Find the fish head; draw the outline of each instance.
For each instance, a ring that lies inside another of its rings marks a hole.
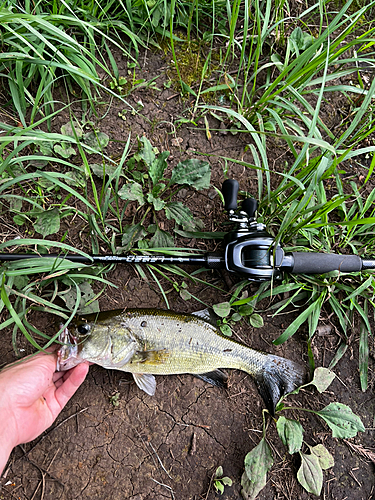
[[[81,354],[83,344],[88,337],[91,331],[91,324],[81,321],[69,325],[69,328],[61,324],[60,325],[61,332],[58,339],[61,345],[57,352],[57,371],[65,371],[70,369],[85,361]]]

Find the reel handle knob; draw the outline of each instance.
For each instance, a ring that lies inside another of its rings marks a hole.
[[[242,207],[243,211],[247,214],[249,218],[255,218],[255,214],[257,209],[258,203],[256,199],[252,198],[246,198],[242,203]]]
[[[226,211],[233,211],[237,209],[237,197],[239,189],[239,182],[233,179],[228,179],[224,181],[222,187],[222,191],[224,199],[224,207]]]

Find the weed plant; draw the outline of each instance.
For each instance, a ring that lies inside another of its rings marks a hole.
[[[52,248],[61,253],[99,253],[104,248],[116,253],[120,238],[123,250],[164,251],[177,256],[172,235],[162,231],[156,223],[163,212],[183,226],[174,234],[208,236],[184,206],[172,201],[173,193],[184,184],[200,189],[209,185],[209,169],[206,162],[188,163],[176,167],[171,178],[165,178],[166,154],[155,151],[147,139],[141,139],[136,157],[130,157],[130,138],[125,142],[122,157],[115,159],[106,154],[107,138],[86,119],[89,109],[95,114],[98,100],[122,99],[121,76],[112,53],[114,48],[128,55],[130,45],[136,52],[146,39],[157,46],[161,35],[169,38],[182,92],[194,95],[193,120],[211,114],[247,136],[252,163],[223,158],[258,172],[259,218],[285,250],[354,253],[363,257],[375,255],[375,188],[365,199],[363,192],[373,173],[374,159],[361,182],[347,175],[354,161],[361,164],[365,155],[374,155],[373,135],[374,129],[373,106],[375,83],[372,77],[374,36],[370,15],[375,1],[334,3],[320,0],[293,18],[287,1],[279,0],[220,2],[167,0],[152,2],[137,0],[129,2],[54,1],[34,3],[8,0],[0,3],[0,29],[1,35],[0,74],[4,87],[2,98],[9,102],[5,120],[0,123],[0,202],[10,211],[22,237],[14,229],[0,248],[34,249],[42,257],[4,264],[1,269],[0,312],[9,311],[9,318],[0,323],[0,330],[12,326],[14,349],[18,329],[36,349],[47,347],[58,337],[48,338],[28,322],[31,307],[59,315],[63,329],[77,312],[97,311],[99,294],[94,293],[91,284],[111,285],[104,277],[106,269],[72,263],[61,258],[43,258]],[[292,306],[301,312],[275,343],[286,342],[307,320],[310,363],[315,368],[311,346],[323,307],[330,306],[342,332],[342,342],[331,364],[332,368],[346,350],[355,316],[360,318],[359,364],[362,390],[367,388],[369,312],[374,305],[373,275],[369,272],[346,275],[337,272],[319,276],[285,276],[283,283],[264,283],[251,298],[241,295],[247,283],[240,283],[229,301],[216,308],[222,318],[223,327],[246,316],[253,326],[261,326],[261,317],[256,311],[262,299],[290,294],[269,307],[278,315]],[[186,30],[187,44],[195,36],[217,50],[220,65],[215,59],[215,72],[209,72],[212,51],[201,69],[201,80],[193,90],[179,73],[174,46],[176,26]],[[321,106],[330,96],[339,94],[347,99],[347,111],[334,131],[326,124]],[[86,241],[85,252],[59,230],[61,220],[76,217],[91,236]],[[272,173],[268,159],[270,140],[284,143],[289,160],[284,169]],[[81,122],[73,116],[70,104],[56,102],[54,90],[60,84],[82,105],[84,118]],[[181,286],[161,269],[150,266],[149,270],[167,299],[157,276],[167,277],[184,298],[190,298],[184,280]],[[48,131],[53,119],[61,110],[69,111],[71,119],[59,133]],[[302,447],[294,447],[306,465],[313,463],[320,482],[323,467],[317,458],[302,457]],[[132,225],[124,223],[128,202],[138,202]],[[262,444],[266,463],[257,490],[271,461],[263,437]],[[207,105],[201,97],[211,93],[217,101]],[[245,460],[246,475],[250,478],[252,455]],[[349,75],[353,83],[336,85],[338,80]],[[100,154],[101,163],[90,162],[91,153]],[[191,278],[181,270],[173,269],[179,279]],[[292,434],[302,440],[300,427],[288,423],[296,431]],[[217,478],[220,490],[225,478]],[[278,427],[288,425],[284,418]]]

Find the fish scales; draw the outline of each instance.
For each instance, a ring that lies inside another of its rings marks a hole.
[[[121,350],[123,342],[127,342],[129,338],[129,330],[138,341],[138,350],[146,349],[152,352],[159,351],[166,354],[161,354],[161,363],[157,358],[154,363],[152,358],[146,361],[133,362],[127,366],[127,371],[136,373],[142,371],[161,375],[189,373],[196,374],[208,372],[221,367],[233,368],[247,371],[252,364],[254,372],[260,366],[264,355],[220,335],[217,328],[193,315],[184,315],[166,314],[162,317],[158,314],[153,314],[145,310],[127,311],[118,318],[120,326],[117,331],[108,332],[112,339],[113,353]]]
[[[150,309],[127,309],[129,310],[112,311],[80,317],[59,335],[62,345],[58,353],[58,366],[60,370],[65,370],[87,360],[105,367],[132,373],[135,381],[140,388],[152,396],[155,392],[156,383],[154,375],[193,374],[217,385],[224,385],[227,377],[219,368],[239,369],[246,372],[253,377],[269,411],[273,414],[277,403],[280,397],[293,390],[304,381],[305,370],[297,364],[284,358],[254,350],[222,335],[217,326],[206,320],[193,314],[181,314],[173,312]]]

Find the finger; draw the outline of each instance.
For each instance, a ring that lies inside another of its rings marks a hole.
[[[61,380],[64,374],[64,372],[55,372],[52,377],[53,382],[56,383],[60,378]]]
[[[81,363],[75,367],[65,374],[66,378],[63,383],[56,391],[55,397],[59,404],[62,409],[73,395],[85,379],[89,369],[88,363]]]

